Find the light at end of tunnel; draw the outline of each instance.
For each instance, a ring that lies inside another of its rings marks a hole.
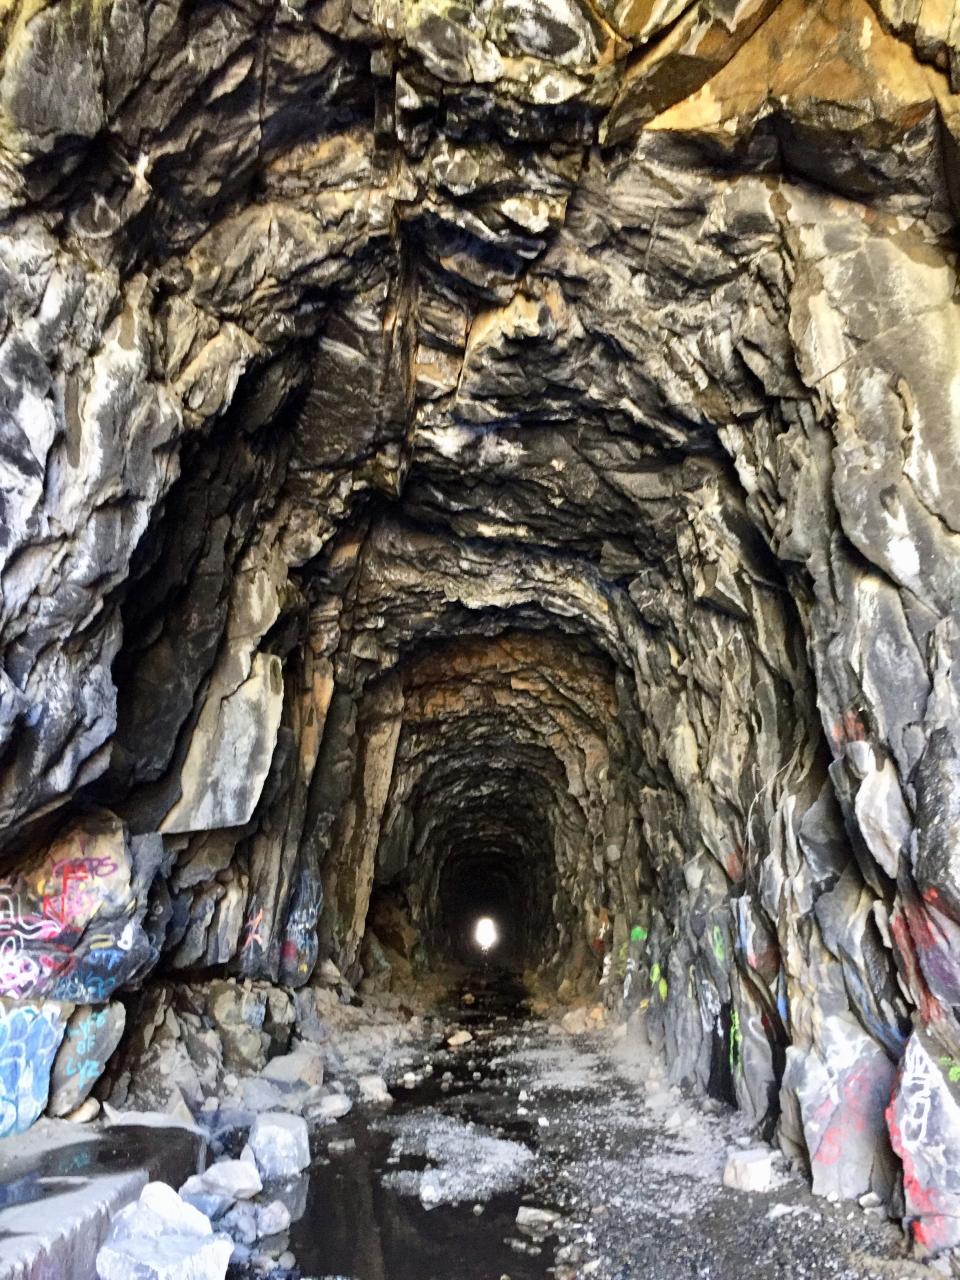
[[[489,916],[478,919],[474,932],[474,938],[477,945],[482,952],[486,952],[496,945],[498,938],[498,932],[494,922]]]

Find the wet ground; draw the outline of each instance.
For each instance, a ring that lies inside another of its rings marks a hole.
[[[43,1199],[49,1201],[58,1194],[75,1190],[80,1181],[142,1168],[157,1176],[168,1171],[196,1168],[200,1146],[197,1137],[188,1131],[174,1128],[164,1129],[160,1138],[157,1129],[132,1125],[97,1131],[96,1135],[37,1150],[22,1136],[19,1141],[20,1152],[4,1153],[0,1165],[0,1212],[9,1207],[27,1204]],[[76,1132],[76,1126],[63,1126],[60,1131]],[[0,1216],[0,1233],[4,1227]]]
[[[757,1143],[729,1108],[683,1097],[664,1082],[662,1064],[639,1044],[610,1033],[572,1037],[530,1013],[523,985],[507,974],[485,971],[468,975],[437,1018],[404,1022],[366,1023],[353,1036],[339,1029],[331,1040],[331,1077],[355,1094],[359,1072],[376,1071],[393,1081],[391,1109],[362,1106],[313,1133],[314,1166],[297,1181],[271,1190],[287,1202],[294,1220],[288,1234],[263,1243],[264,1252],[230,1279],[271,1274],[274,1280],[584,1280],[908,1280],[943,1275],[907,1258],[900,1232],[879,1212],[813,1198],[803,1177],[782,1167],[777,1189],[761,1195],[725,1190],[721,1177],[729,1148]],[[6,1140],[0,1159],[0,1280],[30,1257],[57,1248],[56,1276],[89,1280],[101,1225],[151,1176],[177,1184],[196,1166],[200,1140],[184,1130],[127,1126],[84,1136],[64,1121],[43,1121],[17,1140]],[[249,1125],[249,1113],[220,1111],[212,1146],[239,1154]],[[455,1032],[470,1032],[467,1043],[451,1049],[446,1040]]]
[[[728,1148],[755,1142],[726,1107],[707,1114],[664,1084],[640,1047],[565,1036],[525,1012],[522,987],[499,974],[473,974],[464,985],[474,1004],[451,1003],[448,1032],[464,1026],[475,1038],[453,1051],[436,1037],[416,1062],[417,1081],[393,1090],[396,1102],[389,1113],[360,1109],[316,1135],[317,1158],[307,1186],[303,1213],[291,1228],[290,1246],[303,1276],[384,1280],[528,1280],[550,1275],[559,1280],[775,1280],[887,1280],[938,1274],[906,1258],[900,1233],[879,1213],[813,1199],[801,1177],[784,1169],[778,1189],[758,1196],[722,1188],[722,1172]],[[517,1224],[518,1211],[534,1208],[560,1214],[538,1232]],[[498,1165],[506,1166],[507,1189],[498,1184]]]
[[[478,974],[464,985],[477,1000],[474,1005],[451,1004],[451,1021],[471,1030],[477,1039],[462,1049],[451,1051],[441,1044],[424,1056],[432,1073],[413,1087],[394,1087],[395,1104],[388,1114],[359,1110],[318,1134],[317,1148],[333,1143],[333,1150],[313,1165],[304,1215],[291,1229],[290,1245],[304,1276],[333,1276],[367,1280],[490,1280],[509,1274],[512,1280],[535,1280],[546,1275],[553,1261],[551,1249],[519,1254],[515,1245],[529,1245],[514,1229],[525,1188],[426,1208],[418,1195],[394,1185],[404,1173],[422,1174],[437,1163],[422,1154],[396,1154],[395,1147],[410,1146],[410,1131],[430,1127],[422,1121],[438,1114],[481,1124],[486,1132],[514,1140],[520,1138],[533,1150],[531,1125],[515,1116],[515,1100],[508,1090],[492,1086],[503,1083],[503,1072],[492,1065],[498,1030],[515,1025],[524,1015],[525,988],[509,975]],[[460,1154],[469,1162],[474,1156],[468,1144]],[[340,1144],[352,1141],[355,1145],[344,1152]],[[398,1142],[401,1127],[407,1140]]]

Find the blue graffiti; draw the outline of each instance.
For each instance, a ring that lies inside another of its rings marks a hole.
[[[64,1035],[65,1028],[59,1011],[55,1006],[40,1004],[27,1004],[0,1010],[0,1137],[26,1129],[39,1117],[47,1103],[51,1067]]]

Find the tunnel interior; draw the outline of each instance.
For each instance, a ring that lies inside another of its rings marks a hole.
[[[2,1133],[66,1112],[77,1096],[50,1085],[69,1027],[110,1015],[89,1088],[123,1106],[167,1101],[161,1072],[139,1071],[182,1001],[221,1047],[212,1085],[190,1058],[190,1035],[172,1037],[191,1107],[222,1086],[228,1030],[210,1013],[219,984],[289,1003],[333,969],[359,1001],[476,957],[471,928],[489,914],[502,938],[489,957],[642,1029],[678,1085],[729,1100],[806,1167],[818,1193],[878,1198],[937,1242],[960,1241],[960,1199],[933,1156],[945,1139],[913,1121],[921,1097],[960,1142],[960,878],[957,867],[960,689],[956,226],[958,110],[949,46],[877,0],[618,6],[563,3],[553,24],[521,21],[530,6],[403,4],[392,19],[312,0],[276,5],[175,4],[119,47],[112,6],[19,6],[9,16],[3,90],[2,369],[10,384],[0,450],[4,526],[0,540],[0,1025],[33,1074],[0,1064]],[[71,66],[69,111],[40,88]]]
[[[535,946],[541,945],[543,922],[538,930],[536,918],[527,918],[531,897],[523,876],[510,862],[510,855],[518,851],[508,845],[506,849],[489,848],[473,854],[462,852],[450,855],[445,865],[439,888],[438,912],[441,935],[450,954],[467,964],[492,963],[520,970],[536,964]],[[489,937],[478,931],[482,920],[490,920],[495,927]]]
[[[543,778],[524,769],[520,761],[507,754],[499,763],[489,742],[475,743],[481,762],[473,761],[474,774],[446,784],[457,796],[444,795],[444,777],[429,778],[420,802],[425,810],[420,822],[432,832],[431,842],[441,851],[435,859],[425,933],[436,938],[440,950],[467,962],[483,958],[476,937],[476,923],[485,916],[494,920],[499,938],[488,959],[519,969],[534,967],[549,957],[549,946],[556,931],[552,919],[552,886],[557,872],[543,809]],[[471,763],[460,761],[459,769],[468,770]],[[431,814],[432,808],[449,812]]]
[[[421,937],[425,955],[431,963],[484,961],[517,970],[559,970],[572,958],[581,929],[576,878],[584,842],[601,840],[604,823],[599,766],[608,758],[610,729],[605,720],[613,705],[613,667],[583,639],[561,641],[540,631],[519,629],[518,619],[489,610],[475,620],[477,635],[427,640],[400,653],[396,676],[377,681],[369,697],[378,709],[370,720],[390,757],[377,843],[370,851],[374,889],[389,888],[402,898]],[[483,957],[474,938],[476,922],[486,915],[498,924],[498,944]],[[365,927],[376,929],[376,914],[361,921],[354,926],[361,945]],[[381,717],[384,702],[392,706],[388,732]]]

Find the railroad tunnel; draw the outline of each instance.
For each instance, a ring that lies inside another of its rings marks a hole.
[[[816,1194],[877,1199],[930,1250],[960,1244],[960,1192],[944,1155],[960,1137],[960,872],[958,868],[958,565],[957,42],[922,6],[852,0],[661,3],[332,4],[57,2],[0,13],[0,271],[0,479],[0,1136],[86,1105],[200,1108],[217,1094],[244,1037],[222,1014],[223,991],[257,992],[264,1026],[333,971],[350,1000],[402,997],[456,969],[496,965],[635,1028],[690,1096],[722,1099],[802,1166]],[[148,1063],[186,999],[175,1098]],[[80,1082],[62,1066],[78,1037],[93,1046]],[[498,941],[481,950],[475,925],[487,917]]]

